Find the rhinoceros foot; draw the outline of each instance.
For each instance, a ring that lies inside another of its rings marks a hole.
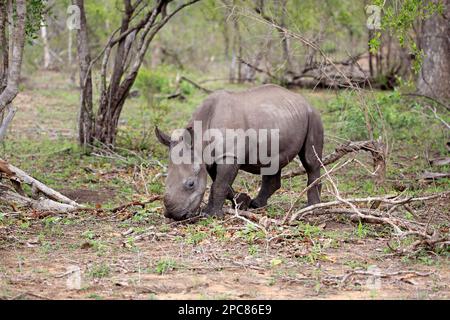
[[[232,201],[232,207],[233,209],[237,207],[242,210],[246,210],[249,208],[251,201],[251,197],[245,193],[239,193],[235,199],[235,200]]]

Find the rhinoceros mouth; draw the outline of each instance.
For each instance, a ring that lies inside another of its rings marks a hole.
[[[166,211],[164,214],[165,217],[170,218],[176,221],[181,221],[189,219],[194,217],[198,215],[198,213],[196,212],[189,211],[185,210],[187,211],[175,212],[170,212]]]

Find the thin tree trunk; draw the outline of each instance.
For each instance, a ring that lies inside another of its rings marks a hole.
[[[72,50],[73,40],[72,30],[69,30],[68,41],[68,45],[67,49],[68,53],[67,60],[68,58],[68,65],[71,66],[73,61],[73,54]]]
[[[11,61],[8,74],[8,78],[6,87],[0,95],[0,114],[2,114],[4,110],[13,100],[17,96],[23,55],[23,51],[25,43],[25,30],[26,8],[26,0],[16,0],[16,8],[14,25],[13,29],[14,31],[11,35],[10,39],[12,39],[12,52]]]
[[[7,34],[8,11],[7,6],[7,0],[0,0],[0,44],[2,52],[1,58],[2,62],[0,65],[0,92],[2,92],[7,85],[8,72],[9,66],[9,42]]]
[[[443,15],[437,13],[432,17],[423,22],[422,42],[421,46],[425,54],[422,69],[419,75],[417,85],[418,90],[421,94],[444,100],[450,100],[450,11],[450,0],[442,0],[445,7]]]
[[[282,40],[283,58],[286,64],[286,68],[285,68],[287,72],[292,72],[292,66],[290,50],[290,46],[289,39],[288,35],[284,32],[281,32],[280,35],[282,38]],[[287,10],[286,6],[287,4],[287,0],[283,0],[282,2],[281,0],[281,16],[280,25],[283,29],[286,28],[286,16]]]
[[[370,45],[369,48],[369,73],[371,78],[373,78],[374,74],[373,61],[373,55],[370,49]],[[374,31],[370,30],[368,32],[368,42],[369,40],[369,43],[373,36],[373,32]]]
[[[88,38],[86,16],[84,6],[84,0],[74,0],[74,4],[80,8],[80,28],[77,33],[77,38],[78,56],[80,67],[80,77],[81,97],[78,124],[79,141],[82,146],[87,146],[92,144],[94,135],[93,99],[92,78],[91,71],[89,68],[91,61]]]
[[[44,69],[49,69],[51,65],[51,56],[48,38],[48,32],[47,27],[46,25],[42,25],[41,28],[41,35],[43,43],[44,59]]]

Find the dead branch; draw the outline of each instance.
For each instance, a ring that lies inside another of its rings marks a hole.
[[[434,166],[444,166],[450,164],[450,157],[445,157],[447,158],[432,159],[430,162],[431,165]]]
[[[420,197],[406,197],[400,198],[393,195],[380,196],[374,197],[358,198],[354,198],[346,199],[346,202],[354,204],[361,204],[365,203],[369,205],[375,202],[381,202],[386,204],[395,205],[402,205],[413,202],[426,201],[442,197],[446,197],[450,192],[450,191],[444,192],[428,196]],[[304,208],[294,213],[290,219],[291,223],[297,220],[301,220],[306,216],[311,214],[320,209],[333,208],[343,203],[339,199],[334,201],[321,203]]]
[[[7,167],[8,171],[3,171],[3,173],[9,174],[9,178],[16,180],[20,183],[24,183],[30,186],[34,190],[55,201],[75,207],[79,207],[80,205],[58,192],[50,188],[44,184],[30,176],[27,173],[0,159],[2,165]],[[0,166],[0,171],[2,168]]]
[[[300,193],[297,197],[296,201],[294,201],[284,217],[281,223],[281,224],[285,224],[290,215],[293,208],[304,194],[313,187],[319,183],[324,178],[326,174],[323,174],[304,189]],[[350,159],[340,165],[338,164],[333,167],[328,173],[329,174],[332,172],[337,171],[343,168],[350,163],[355,159]]]
[[[122,211],[130,207],[135,206],[140,206],[144,208],[147,204],[160,200],[161,200],[162,196],[159,195],[153,196],[152,197],[145,201],[135,201],[119,206],[110,210],[114,213]]]
[[[381,152],[374,141],[369,140],[367,141],[354,141],[356,142],[351,141],[345,144],[340,145],[336,148],[334,152],[328,155],[323,158],[323,164],[328,165],[333,163],[337,161],[341,158],[350,153],[361,151],[365,151],[373,153],[379,153]],[[306,170],[302,167],[289,171],[281,176],[285,179],[300,175],[306,174]]]
[[[181,76],[180,78],[180,82],[183,81],[185,81],[189,83],[195,87],[196,88],[208,94],[212,93],[213,91],[213,90],[208,89],[202,86],[190,79],[184,76]]]
[[[67,212],[76,210],[84,207],[58,192],[50,188],[44,184],[28,175],[23,171],[9,164],[0,158],[0,176],[6,176],[10,181],[15,190],[15,192],[10,188],[0,182],[0,201],[10,204],[32,208],[41,211]],[[35,199],[30,198],[26,195],[21,187],[22,184],[26,184],[30,186]]]
[[[282,82],[283,82],[282,79],[279,78],[272,74],[270,71],[264,70],[246,61],[240,57],[238,58],[239,62],[256,71],[267,75],[271,78],[277,81]]]
[[[429,106],[427,106],[427,109],[431,110],[435,118],[443,124],[446,128],[450,130],[450,124],[445,121],[442,117],[438,115],[436,108],[433,108]]]
[[[0,183],[0,201],[9,204],[13,205],[17,205],[23,207],[31,208],[40,211],[50,211],[62,213],[65,213],[77,210],[78,208],[77,206],[61,203],[48,199],[42,197],[36,200],[21,195],[13,191],[6,186]]]
[[[363,270],[356,270],[350,272],[343,276],[340,284],[341,286],[345,284],[352,276],[359,275],[366,275],[375,277],[380,278],[384,278],[396,276],[401,275],[412,275],[421,277],[425,277],[430,275],[434,273],[435,272],[423,272],[404,270],[406,271],[399,271],[383,273],[384,272],[374,272]]]
[[[450,173],[446,173],[432,172],[428,172],[426,171],[423,175],[422,173],[421,179],[428,180],[435,180],[444,178],[448,178],[450,177]]]

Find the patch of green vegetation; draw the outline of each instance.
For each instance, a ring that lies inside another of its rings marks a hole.
[[[317,226],[311,225],[308,223],[306,223],[300,222],[298,226],[297,225],[297,229],[304,237],[309,238],[315,238],[321,235],[323,230],[319,227]]]
[[[187,231],[186,229],[187,233],[185,240],[187,244],[197,245],[202,241],[208,237],[208,233],[202,230],[200,230],[195,226],[188,226]]]
[[[348,260],[344,262],[344,266],[345,265],[353,269],[367,269],[368,265],[367,262],[363,261],[353,260]]]
[[[92,266],[91,267],[88,272],[88,275],[93,278],[105,278],[110,276],[111,272],[110,268],[107,264],[103,263],[99,263],[101,264],[95,264]]]
[[[299,261],[311,264],[315,264],[318,261],[326,261],[329,259],[323,251],[323,249],[322,245],[318,242],[314,242],[312,246],[307,254],[299,258]]]
[[[103,300],[105,299],[101,296],[95,293],[91,293],[93,294],[89,294],[87,297],[87,298],[97,300]]]
[[[359,222],[355,232],[358,238],[364,238],[368,236],[370,232],[369,227],[365,224],[363,224],[360,220]]]
[[[177,262],[175,260],[168,258],[170,259],[163,259],[159,260],[156,264],[156,266],[154,269],[155,273],[162,275],[174,270],[178,268]]]
[[[149,185],[149,191],[153,194],[162,194],[164,191],[164,187],[162,183],[160,182],[154,182]]]
[[[96,238],[97,237],[98,237],[95,232],[90,230],[87,230],[82,233],[82,237],[88,240],[92,240]]]
[[[278,218],[285,215],[286,212],[285,211],[282,207],[278,206],[269,206],[267,209],[267,215],[271,218]]]
[[[265,239],[266,237],[265,232],[253,225],[248,223],[245,227],[245,229],[243,230],[238,231],[237,234],[239,238],[243,238],[247,243],[251,245],[255,244],[258,240]]]
[[[259,252],[259,250],[258,246],[254,245],[250,245],[248,248],[248,254],[252,256],[257,256]]]

